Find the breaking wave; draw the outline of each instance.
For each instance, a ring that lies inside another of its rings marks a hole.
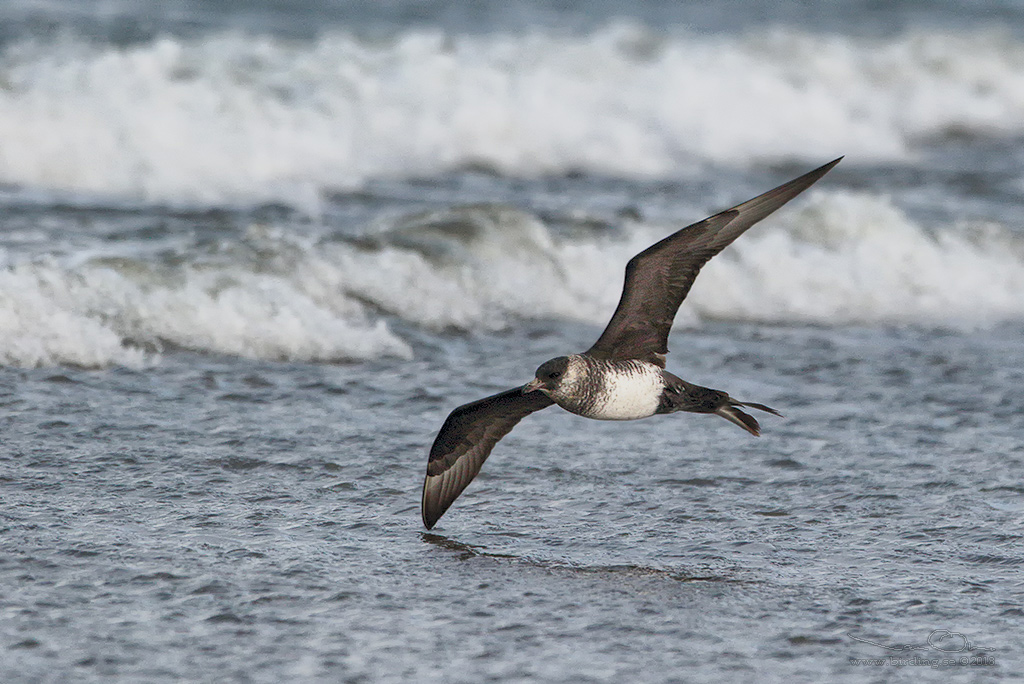
[[[449,35],[439,31],[408,30],[387,40],[334,31],[310,42],[226,33],[193,39],[165,38],[127,48],[70,38],[45,44],[23,42],[9,46],[0,57],[0,183],[18,187],[176,203],[278,201],[314,209],[325,191],[356,188],[372,178],[429,175],[469,165],[482,165],[504,174],[530,176],[582,171],[640,178],[669,176],[707,162],[740,167],[767,160],[813,161],[856,150],[859,160],[902,160],[924,139],[951,134],[1021,134],[1024,130],[1024,42],[993,29],[957,34],[922,30],[891,38],[865,38],[781,29],[742,35],[703,35],[657,31],[633,24],[613,24],[581,36],[539,31],[528,34]]]
[[[626,260],[677,227],[634,222],[618,233],[584,237],[562,237],[533,215],[505,206],[474,204],[387,220],[359,238],[300,241],[272,229],[254,228],[241,240],[258,242],[260,258],[165,262],[137,257],[49,258],[10,264],[0,274],[0,363],[27,366],[64,363],[87,366],[138,365],[168,346],[261,359],[338,360],[412,356],[412,347],[399,331],[409,326],[427,330],[497,330],[525,319],[551,317],[604,325],[618,301]],[[676,320],[681,327],[709,319],[823,324],[887,323],[974,328],[1024,318],[1024,243],[997,225],[957,225],[930,231],[916,224],[884,197],[846,192],[812,191],[802,205],[784,217],[770,217],[705,267]]]

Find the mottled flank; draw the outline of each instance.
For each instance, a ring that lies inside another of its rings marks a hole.
[[[614,361],[594,358],[584,355],[573,355],[569,367],[575,369],[575,375],[568,375],[549,395],[563,409],[587,418],[602,420],[630,420],[648,417],[656,413],[664,388],[662,369],[651,363],[635,360]]]

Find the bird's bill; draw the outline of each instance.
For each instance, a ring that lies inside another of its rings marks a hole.
[[[524,394],[540,390],[543,386],[542,380],[535,378],[524,386],[522,390]]]

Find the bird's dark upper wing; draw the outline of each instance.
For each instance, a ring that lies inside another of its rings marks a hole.
[[[478,473],[482,465],[497,442],[523,418],[554,403],[548,396],[538,391],[523,393],[522,386],[456,408],[446,419],[431,448],[422,495],[422,518],[427,530],[431,528]]]
[[[605,358],[637,358],[663,366],[669,332],[678,309],[703,265],[749,228],[812,185],[840,161],[842,157],[744,203],[684,228],[660,241],[631,259],[626,268],[624,288],[618,306],[607,327],[587,354]]]

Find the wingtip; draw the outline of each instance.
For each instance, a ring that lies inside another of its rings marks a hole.
[[[812,179],[811,183],[815,182],[827,173],[844,159],[845,155],[843,155],[805,174],[798,180],[805,179]]]
[[[441,506],[436,487],[431,487],[432,476],[428,473],[424,481],[421,503],[421,516],[423,524],[427,530],[431,530],[436,524],[445,511],[445,507]]]
[[[733,208],[733,210],[739,211],[740,215],[736,220],[728,224],[728,229],[718,232],[723,246],[735,239],[747,229],[774,212],[817,182],[845,157],[840,157],[833,160]]]
[[[432,530],[437,523],[443,513],[439,514],[425,507],[424,506],[421,516],[424,527],[428,530]]]

